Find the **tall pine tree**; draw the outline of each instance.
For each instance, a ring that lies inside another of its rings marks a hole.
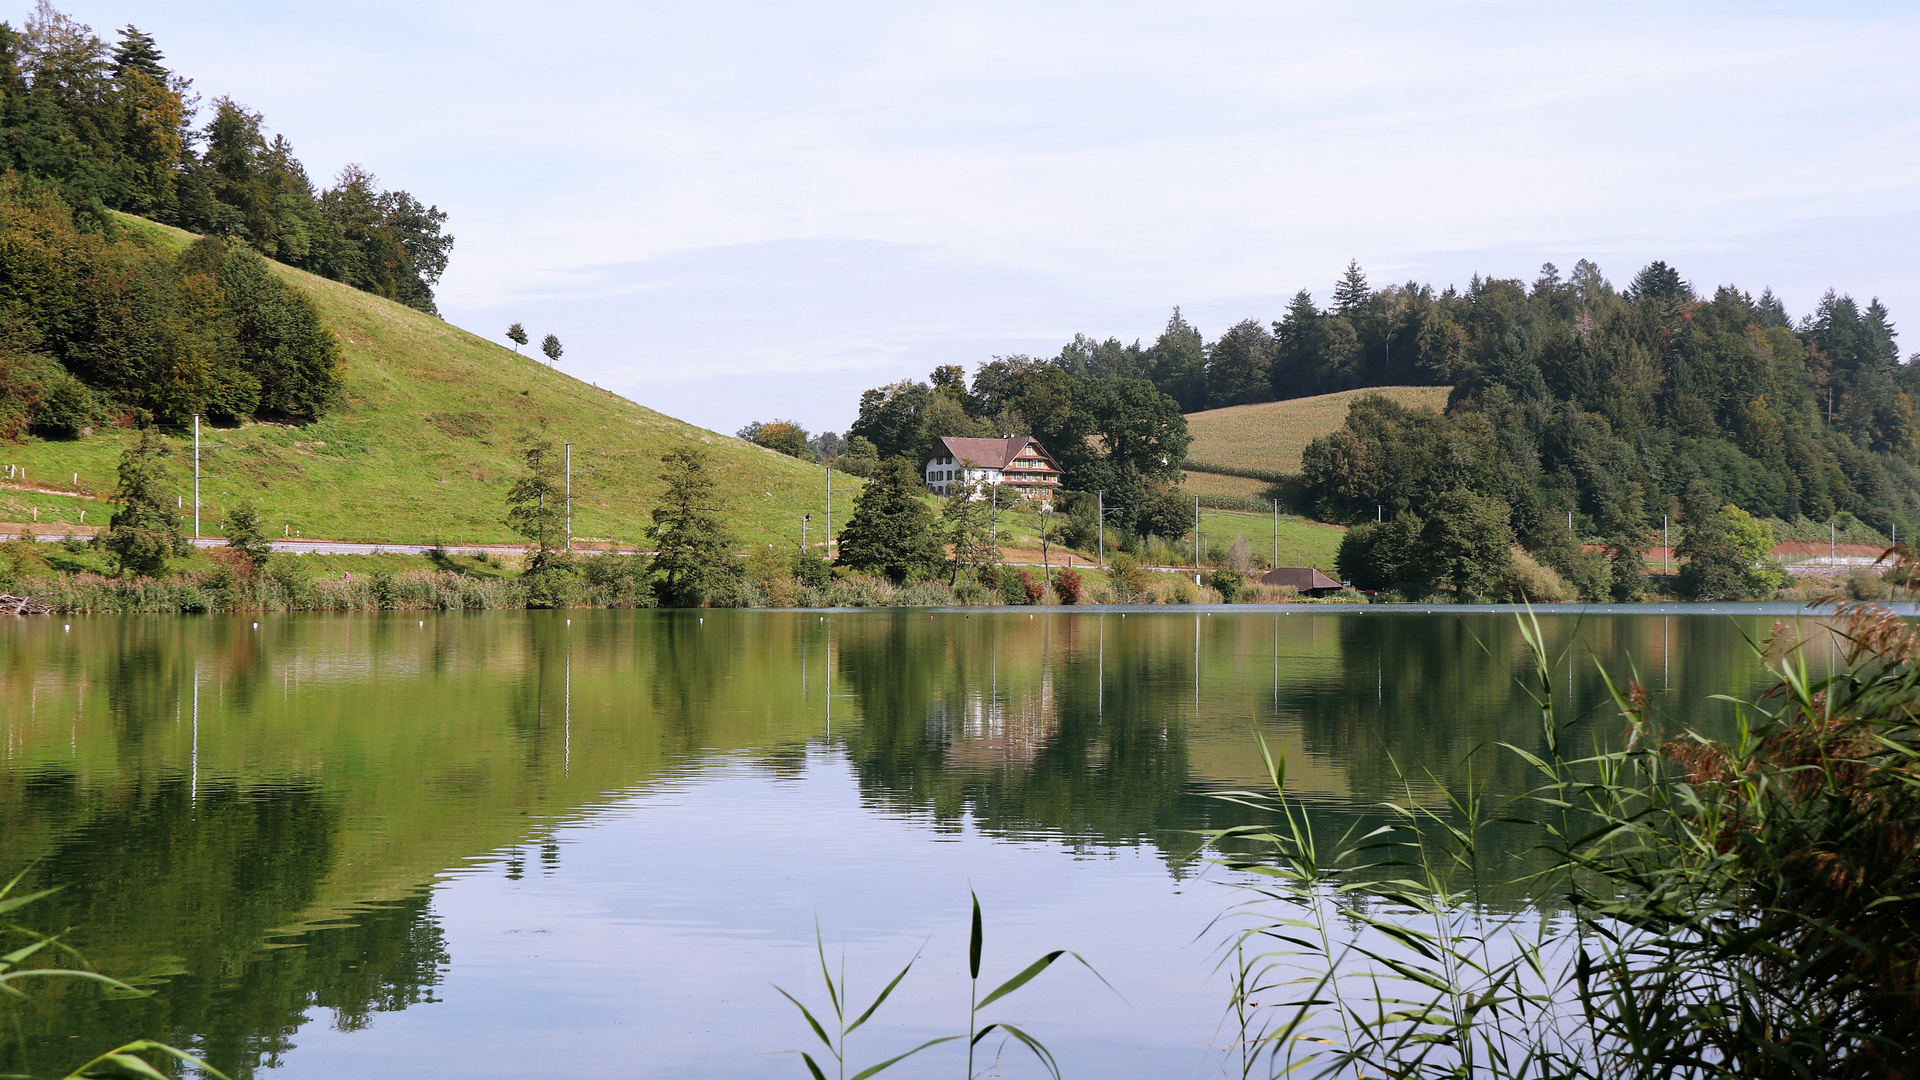
[[[853,516],[839,536],[839,564],[866,572],[883,574],[897,584],[930,576],[937,572],[945,555],[934,529],[934,517],[923,498],[923,484],[913,463],[902,456],[886,459],[857,499]]]

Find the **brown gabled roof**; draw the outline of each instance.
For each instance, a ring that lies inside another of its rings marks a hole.
[[[1004,438],[982,438],[938,437],[928,460],[936,456],[949,455],[962,462],[970,461],[982,468],[1005,469],[1024,452],[1030,443],[1038,455],[1046,459],[1050,467],[1057,470],[1058,466],[1040,445],[1029,436],[1012,436]]]
[[[1316,569],[1295,567],[1284,567],[1270,570],[1261,577],[1261,584],[1272,586],[1289,586],[1301,591],[1320,589],[1338,589],[1342,585]]]

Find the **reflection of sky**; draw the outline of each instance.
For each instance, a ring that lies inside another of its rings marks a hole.
[[[924,944],[924,959],[853,1044],[862,1067],[965,1022],[968,888],[979,890],[986,916],[985,980],[1002,979],[1053,947],[1077,950],[1126,997],[1124,1003],[1082,969],[1061,964],[985,1015],[1030,1024],[1073,1076],[1168,1077],[1210,1075],[1207,1050],[1226,999],[1206,944],[1191,943],[1234,897],[1211,879],[1176,884],[1150,848],[1062,850],[1056,843],[986,839],[970,829],[934,832],[921,817],[878,814],[861,806],[852,775],[840,759],[815,756],[800,781],[777,782],[746,768],[718,768],[673,789],[637,798],[590,825],[563,829],[558,870],[543,877],[537,851],[526,852],[526,878],[511,882],[497,863],[438,885],[432,908],[445,929],[452,965],[432,1004],[377,1016],[367,1030],[342,1035],[318,1017],[295,1036],[296,1050],[277,1073],[295,1077],[439,1075],[522,1077],[581,1075],[684,1077],[792,1076],[802,1067],[776,1051],[808,1046],[802,1022],[769,983],[822,1002],[812,947],[816,917],[835,959],[844,945],[855,995],[869,997]],[[903,1077],[953,1073],[953,1050],[940,1047]],[[1036,1073],[1016,1060],[1007,1076]]]

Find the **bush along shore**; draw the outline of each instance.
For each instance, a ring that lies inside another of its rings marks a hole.
[[[161,576],[115,576],[91,569],[6,572],[7,556],[18,557],[18,541],[0,546],[0,592],[32,602],[22,613],[67,614],[421,610],[489,610],[539,608],[648,608],[664,606],[649,555],[601,555],[573,560],[565,569],[517,573],[495,561],[442,559],[436,568],[433,556],[275,556],[258,569],[217,556]],[[1165,604],[1365,602],[1358,594],[1319,599],[1297,596],[1292,589],[1230,584],[1228,577],[1215,572],[1199,587],[1185,574],[1144,571],[1124,558],[1108,572],[1054,568],[1050,579],[1040,567],[990,566],[954,582],[927,579],[895,583],[884,576],[827,568],[812,582],[758,557],[742,560],[748,569],[726,594],[706,597],[704,606],[752,608],[851,608],[1101,604]]]
[[[1151,535],[1136,538],[1138,551],[1110,550],[1105,567],[1007,565],[998,507],[966,484],[932,505],[910,460],[894,457],[882,463],[856,500],[831,563],[810,546],[767,546],[742,557],[711,460],[698,449],[675,449],[661,460],[664,492],[647,533],[652,554],[580,554],[572,548],[564,455],[541,433],[523,443],[524,474],[508,488],[504,521],[528,540],[523,557],[457,557],[437,546],[421,556],[294,556],[274,553],[255,506],[235,503],[220,522],[226,546],[202,551],[186,538],[165,440],[148,428],[122,453],[111,521],[100,535],[48,544],[23,536],[0,545],[0,592],[16,598],[15,613],[44,609],[51,613],[408,610],[595,607],[854,607],[1416,601],[1420,602],[1626,600],[1660,599],[1641,561],[1630,580],[1610,576],[1598,554],[1582,555],[1592,572],[1577,589],[1519,545],[1470,494],[1443,496],[1424,524],[1411,517],[1353,527],[1342,539],[1336,561],[1341,577],[1378,589],[1372,596],[1348,587],[1312,598],[1252,581],[1251,547],[1244,535],[1205,554],[1219,565],[1194,571],[1157,569],[1148,560],[1177,558],[1177,552]],[[1697,489],[1699,501],[1677,547],[1680,593],[1703,600],[1789,595],[1815,586],[1812,581],[1788,590],[1788,576],[1764,558],[1774,540],[1765,524]],[[1878,599],[1906,579],[1898,573],[1851,567],[1845,591],[1855,599]],[[1041,523],[1041,558],[1053,550],[1051,522]],[[1803,599],[1837,590],[1824,583]]]

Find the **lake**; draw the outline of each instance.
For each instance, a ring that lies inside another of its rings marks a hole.
[[[1218,1075],[1226,985],[1212,972],[1218,940],[1207,924],[1240,898],[1198,850],[1194,830],[1247,820],[1210,792],[1257,786],[1264,780],[1258,737],[1289,758],[1289,788],[1329,830],[1366,820],[1383,799],[1437,800],[1440,783],[1462,783],[1474,748],[1539,744],[1539,718],[1515,678],[1531,672],[1513,613],[1466,610],[1144,608],[869,612],[671,611],[53,618],[0,624],[0,870],[58,893],[18,914],[68,938],[101,970],[154,991],[150,997],[112,1000],[78,986],[44,982],[6,1020],[0,1071],[59,1076],[94,1053],[139,1037],[160,1038],[204,1056],[234,1077],[801,1077],[799,1016],[773,985],[821,1006],[815,928],[865,998],[917,953],[921,957],[873,1022],[855,1036],[852,1065],[867,1065],[965,1025],[969,889],[986,910],[985,978],[997,983],[1045,950],[1077,950],[1112,988],[1080,966],[1057,965],[988,1016],[1027,1024],[1077,1077],[1196,1077]],[[1735,606],[1603,610],[1541,616],[1556,660],[1551,676],[1579,739],[1604,738],[1620,729],[1593,660],[1624,676],[1631,669],[1675,721],[1717,730],[1732,715],[1712,694],[1752,697],[1767,684],[1748,642],[1795,608]],[[1522,791],[1529,777],[1511,755],[1481,750],[1471,769],[1498,791]],[[886,1075],[951,1075],[964,1071],[950,1045]],[[1040,1075],[1009,1048],[1005,1076]],[[1533,842],[1503,835],[1509,855]]]

